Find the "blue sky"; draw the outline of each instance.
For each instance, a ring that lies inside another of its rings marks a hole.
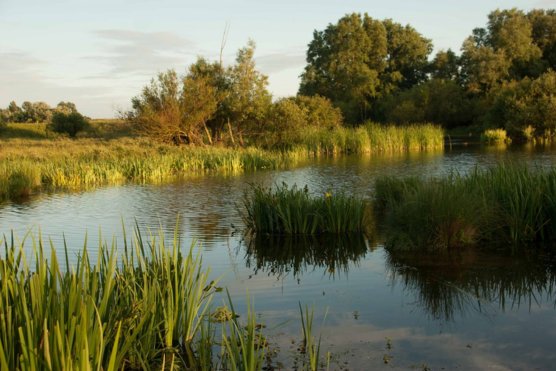
[[[181,73],[200,55],[216,60],[219,56],[222,34],[226,22],[230,22],[228,41],[224,53],[225,63],[233,63],[236,51],[251,38],[258,44],[256,54],[258,69],[269,76],[269,90],[277,97],[295,95],[305,63],[305,52],[314,30],[321,30],[347,13],[366,12],[375,19],[391,18],[396,22],[411,25],[425,37],[432,39],[436,51],[451,48],[458,52],[464,39],[471,34],[472,28],[485,26],[489,11],[516,7],[525,10],[556,7],[556,0],[485,0],[451,1],[429,0],[414,1],[290,0],[239,0],[196,2],[185,0],[99,0],[95,1],[45,0],[0,0],[0,107],[4,108],[14,99],[19,106],[24,101],[44,101],[53,106],[62,101],[74,102],[81,113],[94,118],[111,118],[116,110],[129,108],[131,99],[159,72],[172,68]]]

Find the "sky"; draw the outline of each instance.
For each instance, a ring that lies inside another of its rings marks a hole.
[[[305,64],[305,52],[315,30],[324,30],[329,23],[334,24],[347,13],[368,13],[372,18],[381,20],[390,18],[399,23],[411,25],[426,38],[432,39],[436,51],[450,48],[459,53],[461,45],[475,27],[485,27],[489,11],[518,7],[526,11],[536,8],[556,8],[556,0],[393,0],[385,1],[365,0],[214,0],[205,2],[184,0],[0,0],[0,108],[6,108],[12,100],[20,106],[25,101],[43,101],[54,107],[60,101],[74,102],[81,113],[92,118],[112,118],[121,110],[129,110],[132,98],[160,72],[173,68],[182,75],[199,55],[218,61],[224,26],[229,22],[229,32],[224,53],[224,64],[233,64],[237,50],[245,45],[250,38],[257,43],[256,60],[258,70],[269,76],[269,91],[277,98],[296,94]]]

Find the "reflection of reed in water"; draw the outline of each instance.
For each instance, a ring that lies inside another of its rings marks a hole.
[[[348,273],[350,264],[357,264],[369,249],[374,250],[362,234],[351,234],[349,235],[308,235],[286,236],[255,236],[245,241],[247,267],[254,269],[255,275],[259,270],[278,276],[286,275],[293,273],[294,277],[298,277],[305,272],[324,268],[323,275],[329,274],[334,278],[340,276],[341,272]]]
[[[533,305],[549,304],[556,308],[554,298],[556,285],[554,260],[548,257],[523,258],[505,255],[493,255],[471,250],[454,253],[427,255],[416,253],[388,252],[386,260],[387,273],[394,285],[401,282],[405,290],[415,295],[415,304],[419,306],[432,318],[447,322],[452,322],[465,318],[470,314],[488,316],[496,310],[516,310],[526,304],[529,311]]]

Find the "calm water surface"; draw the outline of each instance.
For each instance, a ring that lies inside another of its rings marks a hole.
[[[288,319],[294,319],[271,332],[271,340],[279,352],[281,361],[291,369],[296,346],[301,336],[298,301],[316,306],[315,328],[319,328],[327,307],[329,312],[323,334],[323,348],[333,353],[332,369],[366,370],[371,369],[421,369],[424,363],[433,369],[550,370],[556,367],[555,265],[548,259],[533,260],[504,255],[492,256],[472,251],[450,256],[423,257],[391,254],[383,249],[378,238],[368,241],[354,237],[339,240],[314,238],[243,240],[232,226],[242,227],[236,208],[243,191],[251,183],[270,185],[284,182],[291,185],[308,186],[312,192],[320,193],[343,188],[366,197],[370,195],[374,178],[381,174],[407,175],[411,174],[442,175],[455,169],[464,172],[475,167],[492,165],[502,160],[522,161],[539,166],[556,165],[556,146],[454,146],[452,150],[357,156],[322,157],[285,171],[263,171],[238,174],[201,174],[157,185],[130,184],[71,194],[41,195],[19,203],[8,203],[0,206],[0,233],[7,235],[13,230],[21,239],[29,231],[36,235],[41,232],[43,240],[51,240],[55,248],[62,249],[64,235],[73,258],[82,247],[87,233],[89,246],[114,239],[122,247],[122,218],[129,236],[136,220],[142,231],[162,229],[169,239],[179,216],[178,228],[184,246],[189,246],[195,238],[202,247],[205,265],[210,265],[214,279],[224,274],[221,284],[229,289],[239,312],[245,311],[245,297],[247,289],[269,328]],[[382,361],[386,354],[391,359],[387,365]],[[386,338],[391,339],[391,349],[386,346]]]

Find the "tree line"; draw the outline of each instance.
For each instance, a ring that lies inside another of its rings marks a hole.
[[[20,107],[12,100],[6,109],[0,109],[0,121],[4,122],[21,123],[49,123],[54,115],[60,113],[68,115],[74,113],[78,113],[75,103],[70,102],[59,102],[56,107],[50,107],[46,102],[35,102],[33,103],[26,101]]]
[[[251,39],[245,47],[238,50],[235,62],[232,66],[223,66],[222,61],[211,62],[201,56],[190,66],[184,76],[180,76],[173,70],[161,73],[132,100],[132,110],[123,113],[124,118],[130,121],[138,131],[164,142],[171,142],[177,144],[213,144],[231,140],[233,145],[246,146],[246,137],[252,142],[260,141],[264,137],[277,145],[285,142],[298,132],[300,128],[308,126],[321,127],[334,127],[341,126],[343,120],[341,112],[329,99],[318,96],[300,96],[280,99],[274,102],[268,90],[268,77],[256,70],[254,56],[256,45]]]
[[[334,105],[341,108],[347,122],[355,125],[365,119],[401,124],[427,122],[440,124],[447,128],[477,123],[485,128],[506,128],[510,134],[517,137],[534,135],[552,137],[556,132],[556,11],[537,9],[526,12],[514,8],[509,10],[497,10],[489,13],[486,27],[474,29],[469,37],[463,42],[460,55],[449,49],[440,51],[430,60],[428,58],[433,48],[431,40],[425,38],[409,25],[403,26],[388,19],[381,21],[373,19],[367,14],[349,14],[322,31],[315,31],[307,52],[307,65],[301,77],[300,94],[309,95],[319,94],[330,99]]]
[[[23,102],[22,106],[18,107],[15,101],[12,101],[6,109],[0,109],[0,132],[6,128],[7,123],[47,123],[47,130],[61,134],[65,134],[74,137],[81,131],[89,128],[88,119],[79,113],[74,103],[70,102],[60,102],[56,107],[52,108],[44,102],[36,102],[32,103],[27,101]]]
[[[402,25],[390,19],[376,20],[367,14],[349,13],[322,31],[315,30],[307,51],[307,65],[302,73],[298,95],[273,101],[267,89],[268,78],[256,70],[254,57],[255,43],[251,41],[237,52],[235,65],[224,67],[221,62],[210,62],[201,56],[182,77],[172,70],[158,75],[132,102],[132,110],[124,114],[140,132],[166,142],[208,144],[221,142],[225,136],[236,145],[244,146],[246,137],[255,142],[265,139],[275,145],[291,141],[305,127],[334,128],[342,125],[356,126],[367,120],[393,124],[434,123],[447,128],[475,124],[485,128],[506,128],[512,136],[523,137],[539,136],[550,137],[556,134],[556,39],[556,11],[539,9],[526,12],[516,9],[492,11],[488,16],[486,27],[474,29],[462,45],[460,56],[450,49],[440,51],[429,60],[434,44],[409,25]]]

